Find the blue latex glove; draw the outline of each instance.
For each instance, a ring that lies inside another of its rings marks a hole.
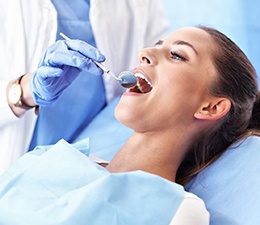
[[[101,54],[99,50],[83,41],[77,40],[62,40],[58,41],[47,49],[42,59],[39,64],[38,69],[35,71],[30,80],[30,86],[33,96],[34,100],[38,106],[46,106],[50,104],[56,100],[60,95],[76,78],[82,70],[85,70],[92,74],[97,75],[102,75],[103,72],[91,59],[101,62],[105,61],[105,56]]]

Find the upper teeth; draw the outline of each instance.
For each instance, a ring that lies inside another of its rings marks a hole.
[[[145,80],[147,84],[151,87],[152,87],[152,85],[149,81],[144,75],[140,73],[136,73],[135,76],[138,77],[139,77]],[[144,91],[142,87],[139,82],[137,82],[137,86],[139,90],[143,93]]]

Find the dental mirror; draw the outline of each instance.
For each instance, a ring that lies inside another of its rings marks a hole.
[[[105,72],[110,75],[119,82],[119,84],[125,88],[130,88],[136,86],[137,82],[137,79],[132,72],[128,71],[121,72],[119,76],[120,77],[117,77],[108,69],[102,64],[94,60],[92,61]],[[65,35],[66,34],[60,33],[61,36],[66,40],[70,40],[70,38]]]

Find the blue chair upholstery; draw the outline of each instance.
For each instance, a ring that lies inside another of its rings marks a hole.
[[[204,200],[211,215],[211,225],[260,225],[260,215],[259,211],[260,207],[260,199],[259,195],[260,187],[260,137],[252,136],[230,147],[219,159],[200,173],[185,186],[186,190],[195,194]]]

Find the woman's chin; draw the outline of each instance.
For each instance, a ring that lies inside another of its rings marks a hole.
[[[131,125],[135,124],[133,122],[134,119],[129,112],[129,111],[119,106],[118,105],[115,109],[115,118],[122,124],[132,129],[132,127]]]
[[[125,125],[125,121],[127,120],[127,113],[123,111],[126,111],[121,108],[122,107],[117,106],[115,109],[114,115],[115,113],[115,118],[121,123]]]

